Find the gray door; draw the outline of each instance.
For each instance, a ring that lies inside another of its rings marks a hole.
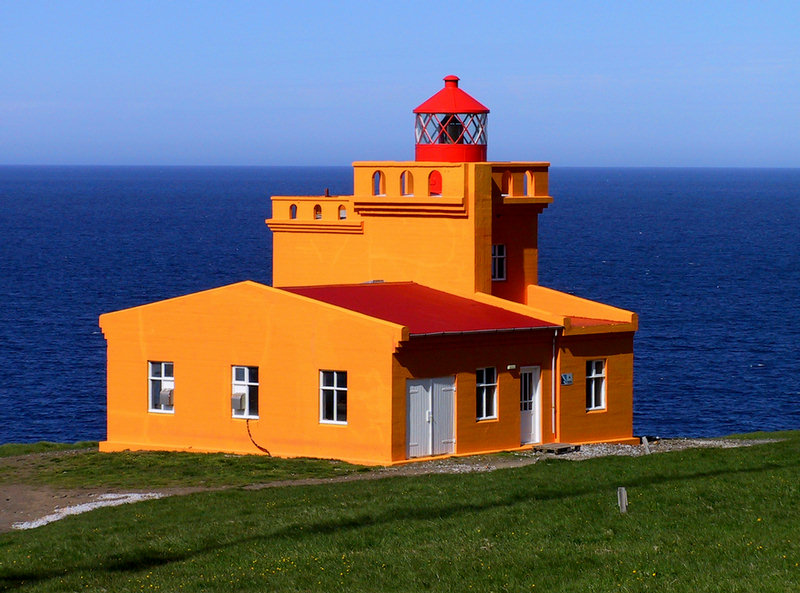
[[[438,378],[407,380],[407,458],[454,453],[454,408],[455,378],[451,376]]]

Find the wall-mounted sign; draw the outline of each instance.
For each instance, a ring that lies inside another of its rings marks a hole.
[[[573,384],[573,374],[571,373],[565,373],[561,374],[561,385],[564,386],[568,386]]]

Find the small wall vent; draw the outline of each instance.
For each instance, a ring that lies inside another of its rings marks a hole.
[[[163,406],[173,406],[173,399],[174,389],[170,388],[165,388],[160,391],[159,396],[159,404]]]
[[[234,411],[243,411],[245,408],[245,400],[246,394],[242,393],[234,393],[231,397],[231,406]]]

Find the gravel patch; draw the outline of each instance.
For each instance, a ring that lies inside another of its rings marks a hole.
[[[110,493],[97,496],[95,501],[69,506],[62,508],[56,508],[55,512],[31,521],[15,522],[10,526],[14,529],[22,530],[36,528],[61,519],[67,516],[79,514],[103,507],[114,506],[159,498],[163,495],[157,493]]]
[[[650,438],[647,445],[593,444],[580,445],[576,451],[555,454],[529,449],[505,454],[447,458],[413,463],[374,470],[377,475],[416,475],[430,473],[463,473],[491,471],[504,468],[515,467],[532,464],[544,459],[560,459],[576,461],[609,456],[639,456],[695,448],[730,448],[750,446],[774,442],[774,439],[696,439],[684,438],[654,439]]]

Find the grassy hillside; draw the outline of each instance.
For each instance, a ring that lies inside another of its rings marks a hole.
[[[27,591],[101,590],[116,591],[421,591],[663,591],[710,592],[797,591],[800,586],[800,433],[781,433],[779,443],[732,449],[699,449],[634,458],[605,458],[576,462],[555,460],[489,473],[403,477],[251,491],[235,488],[97,510],[32,530],[0,535],[0,589]],[[627,487],[630,511],[618,513],[616,487]]]

